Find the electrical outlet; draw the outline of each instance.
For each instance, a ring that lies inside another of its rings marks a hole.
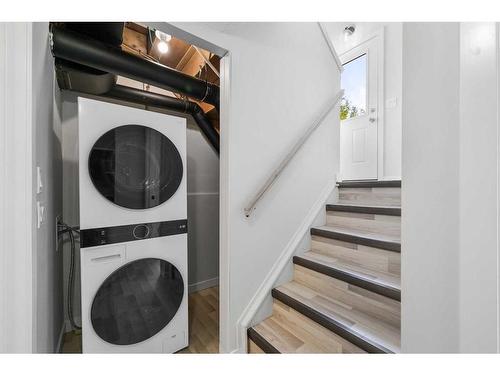
[[[39,202],[41,201],[37,201],[37,228],[40,229],[44,221],[45,217],[45,207]]]

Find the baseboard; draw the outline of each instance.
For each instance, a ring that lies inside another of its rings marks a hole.
[[[62,353],[63,340],[65,332],[66,332],[66,321],[63,321],[61,327],[58,338],[57,344],[55,348],[55,353]]]
[[[280,275],[294,254],[320,212],[325,209],[325,204],[332,194],[336,186],[336,180],[334,177],[324,188],[298,228],[289,241],[261,284],[238,320],[237,325],[237,352],[242,353],[246,353],[247,339],[247,330],[253,318],[275,285]]]
[[[191,293],[205,289],[213,287],[219,285],[219,277],[215,277],[215,278],[210,279],[191,284],[188,287],[188,292]]]

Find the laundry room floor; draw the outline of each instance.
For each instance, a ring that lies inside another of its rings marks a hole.
[[[189,295],[189,338],[190,346],[184,349],[179,353],[219,353],[219,287],[212,287]]]
[[[178,353],[219,353],[219,287],[213,287],[193,293],[189,295],[189,325],[190,345]],[[72,331],[65,334],[62,350],[62,353],[82,353],[81,340],[81,333]]]

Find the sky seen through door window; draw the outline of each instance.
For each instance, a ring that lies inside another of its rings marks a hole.
[[[367,57],[365,53],[355,59],[350,61],[343,65],[344,69],[341,75],[341,88],[344,89],[344,95],[341,102],[340,113],[340,119],[343,120],[349,119],[366,113],[366,86],[367,78],[366,74],[367,62]]]

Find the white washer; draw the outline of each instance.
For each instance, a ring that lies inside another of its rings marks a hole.
[[[171,353],[188,346],[187,248],[186,142],[186,119],[83,98],[78,98],[79,150],[79,175],[82,311],[82,352],[105,353],[117,352],[152,353]]]

